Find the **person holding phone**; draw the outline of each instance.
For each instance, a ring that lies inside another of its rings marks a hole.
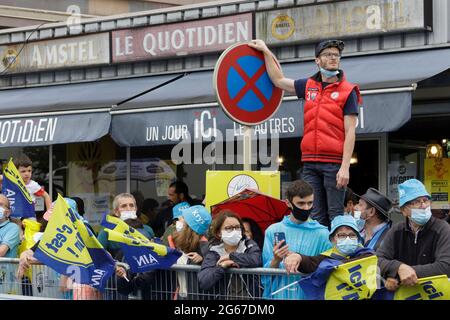
[[[263,268],[277,268],[284,269],[284,259],[290,254],[294,252],[313,256],[329,249],[332,247],[328,237],[329,233],[328,228],[313,220],[310,217],[314,199],[313,189],[311,185],[304,180],[298,180],[291,183],[286,192],[287,204],[292,210],[291,214],[287,216],[281,221],[270,226],[266,229],[263,250]],[[263,276],[261,280],[264,287],[263,297],[267,299],[304,299],[304,294],[299,286],[293,286],[273,295],[278,290],[300,279],[299,275],[291,276]]]

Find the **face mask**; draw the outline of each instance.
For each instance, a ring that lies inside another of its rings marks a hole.
[[[228,245],[234,246],[237,245],[242,238],[242,232],[237,230],[235,230],[230,232],[222,231],[221,237],[223,242]]]
[[[184,223],[181,221],[176,221],[176,223],[175,227],[177,232],[181,232],[179,231],[183,230],[184,226]]]
[[[338,240],[336,245],[338,250],[343,254],[347,256],[355,252],[358,247],[358,239],[353,240],[348,237],[343,240]]]
[[[355,210],[353,213],[354,218],[356,219],[360,219],[361,215],[361,211]]]
[[[291,202],[292,208],[292,213],[295,219],[296,219],[303,222],[307,220],[311,214],[312,208],[307,210],[301,209],[296,206]]]
[[[365,226],[366,220],[360,217],[359,219],[355,219],[358,230],[359,231],[363,230]]]
[[[428,208],[422,209],[415,208],[411,209],[411,220],[418,225],[421,226],[425,225],[430,219],[432,214],[431,211],[431,207],[429,206]]]
[[[136,211],[122,211],[120,214],[120,219],[124,221],[128,219],[135,219],[137,218]]]
[[[5,216],[5,208],[1,207],[0,208],[0,219],[3,219]]]
[[[326,78],[330,78],[338,75],[339,74],[339,70],[332,71],[324,69],[325,68],[320,67],[320,71],[322,75]]]

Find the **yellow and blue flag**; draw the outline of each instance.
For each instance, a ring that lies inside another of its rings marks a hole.
[[[37,259],[57,272],[70,277],[76,283],[89,285],[100,290],[105,288],[107,280],[113,275],[115,268],[115,262],[111,256],[101,245],[96,238],[81,220],[79,215],[72,210],[62,196],[58,194],[58,198],[55,203],[51,217],[35,253]]]
[[[15,218],[24,218],[35,217],[35,210],[32,198],[27,189],[24,182],[11,158],[3,169],[3,173],[2,192],[8,199],[10,203],[11,209],[11,213],[10,217]]]
[[[177,250],[155,242],[148,239],[138,231],[127,224],[119,218],[109,215],[104,215],[101,225],[105,227],[105,230],[108,234],[108,240],[119,243],[124,254],[125,260],[130,266],[130,270],[135,273],[144,272],[159,269],[169,269],[178,259],[182,253]]]
[[[300,280],[299,284],[305,293],[307,300],[355,300],[370,299],[377,289],[377,257],[373,255],[348,262],[341,258],[336,260],[336,253],[331,253],[328,258],[324,259],[319,265],[317,270],[310,275]],[[353,258],[367,253],[373,253],[372,249],[362,248],[356,251]]]
[[[449,279],[447,275],[438,275],[436,276],[427,277],[423,278],[419,278],[417,284],[414,286],[400,286],[395,292],[387,291],[384,287],[379,293],[377,299],[380,300],[450,300],[450,283]]]

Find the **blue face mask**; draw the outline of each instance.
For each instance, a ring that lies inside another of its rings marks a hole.
[[[343,254],[347,256],[355,252],[358,247],[358,239],[355,239],[353,240],[348,237],[343,240],[338,240],[336,246],[339,251]]]
[[[366,220],[360,217],[359,219],[355,219],[358,230],[358,231],[362,231],[363,230],[365,226]]]
[[[322,75],[326,78],[330,78],[338,75],[339,74],[339,70],[332,71],[324,69],[325,68],[320,67],[320,71]]]
[[[411,209],[411,220],[418,225],[421,226],[425,225],[430,219],[432,214],[430,205],[428,208],[422,209],[415,208]]]

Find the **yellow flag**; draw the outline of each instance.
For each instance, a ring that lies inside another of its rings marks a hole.
[[[332,272],[326,285],[324,298],[327,300],[356,300],[369,299],[377,289],[377,257],[374,255],[360,259],[339,265],[336,270]]]
[[[450,282],[447,275],[439,275],[437,276],[427,277],[418,279],[418,284],[412,287],[401,286],[394,294],[394,300],[450,300]]]
[[[111,229],[106,226],[104,230],[108,233],[108,240],[117,242],[132,246],[143,247],[148,247],[161,256],[167,255],[167,247],[161,244],[158,244],[150,240],[138,231],[127,224],[120,219],[110,215],[104,217],[111,228],[114,224],[115,226]]]

